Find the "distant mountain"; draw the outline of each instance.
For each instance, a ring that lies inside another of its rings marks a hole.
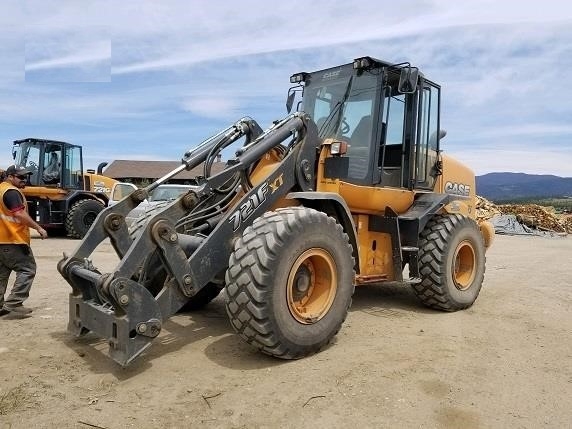
[[[551,175],[535,175],[520,173],[498,172],[500,173],[491,173],[476,177],[476,190],[477,194],[493,201],[511,200],[525,198],[543,198],[552,197],[557,198],[572,197],[572,178],[567,178]]]

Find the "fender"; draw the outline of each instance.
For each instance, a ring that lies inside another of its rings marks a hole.
[[[90,199],[95,200],[101,202],[104,206],[108,205],[109,200],[108,196],[104,193],[78,190],[73,190],[67,195],[64,201],[66,212],[70,209],[72,204],[81,199]]]
[[[359,271],[359,247],[357,243],[356,228],[350,210],[346,203],[339,194],[328,192],[291,192],[284,198],[296,200],[306,207],[312,208],[321,211],[334,218],[338,221],[348,236],[353,250],[353,254],[355,263],[354,268],[357,274]]]
[[[410,208],[404,213],[398,216],[399,222],[399,227],[402,239],[402,244],[409,246],[417,247],[420,233],[425,227],[430,218],[450,202],[451,196],[447,194],[433,193],[423,193],[417,195],[415,200]]]

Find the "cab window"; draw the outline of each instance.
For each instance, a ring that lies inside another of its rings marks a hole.
[[[414,151],[415,169],[415,183],[417,188],[423,188],[432,189],[435,183],[436,177],[435,167],[438,155],[439,117],[439,107],[440,91],[438,87],[433,86],[430,82],[426,82],[420,94],[418,136]]]

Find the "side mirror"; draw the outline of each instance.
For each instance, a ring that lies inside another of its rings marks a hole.
[[[295,97],[295,91],[292,89],[294,88],[290,88],[288,92],[288,95],[286,105],[287,113],[291,113],[292,108]]]
[[[291,113],[293,107],[297,92],[301,92],[303,96],[304,86],[302,85],[298,85],[290,88],[289,87],[287,100],[286,104],[287,112]],[[299,101],[298,106],[298,108],[301,103],[301,101]]]
[[[410,94],[415,92],[416,90],[419,73],[419,71],[417,68],[408,66],[401,69],[399,82],[398,87],[398,91],[401,93]]]

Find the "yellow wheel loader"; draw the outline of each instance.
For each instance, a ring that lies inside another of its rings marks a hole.
[[[495,235],[490,224],[475,222],[475,181],[473,171],[441,153],[440,88],[409,64],[394,64],[365,56],[343,65],[319,71],[294,74],[286,105],[290,114],[264,130],[251,118],[243,118],[185,153],[180,166],[146,188],[139,189],[116,204],[102,211],[76,250],[59,261],[58,270],[71,286],[68,329],[77,336],[92,332],[108,341],[111,358],[125,367],[150,346],[165,321],[180,310],[201,308],[223,291],[225,306],[232,326],[243,339],[261,352],[284,359],[297,359],[317,352],[334,338],[346,318],[355,288],[369,283],[410,285],[424,305],[438,310],[455,311],[470,307],[479,295],[485,270],[485,251]],[[159,208],[127,229],[124,217],[154,189],[183,170],[191,169],[203,163],[204,180],[197,188]],[[121,261],[111,273],[100,273],[91,257],[98,245],[108,238]],[[222,172],[212,175],[210,166],[222,149],[241,146]]]
[[[33,138],[14,141],[12,153],[16,165],[24,166],[32,171],[23,193],[27,199],[29,214],[52,236],[67,235],[73,238],[81,238],[85,235],[97,216],[107,205],[112,187],[116,180],[103,176],[102,170],[106,163],[99,164],[97,173],[91,170],[84,172],[83,168],[82,147],[65,142]]]

